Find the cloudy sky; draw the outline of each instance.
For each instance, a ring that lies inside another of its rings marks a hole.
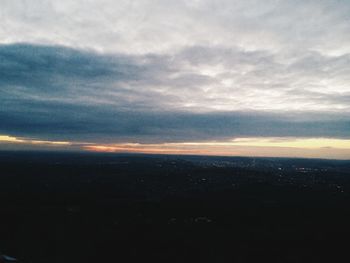
[[[152,1],[78,0],[1,0],[0,8],[0,149],[45,149],[128,152],[309,157],[350,159],[350,2],[346,0],[221,0]]]

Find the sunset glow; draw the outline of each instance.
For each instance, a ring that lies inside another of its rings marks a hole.
[[[350,152],[350,140],[331,139],[321,138],[307,138],[303,139],[287,138],[238,138],[234,140],[225,142],[196,142],[174,143],[150,144],[140,144],[136,143],[120,144],[96,145],[90,145],[82,147],[86,150],[96,152],[136,153],[165,154],[183,154],[206,155],[241,156],[271,156],[276,157],[280,156],[287,157],[290,155],[297,157],[310,157],[323,158],[321,157],[346,159]]]

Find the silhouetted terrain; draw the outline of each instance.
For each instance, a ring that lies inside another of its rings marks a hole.
[[[347,254],[350,230],[350,161],[298,159],[180,156],[133,155],[69,153],[0,152],[0,251],[17,258],[23,263],[114,262],[202,262],[343,262],[341,258],[350,258]]]

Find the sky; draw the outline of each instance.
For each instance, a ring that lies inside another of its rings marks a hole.
[[[156,0],[131,1],[113,0],[1,0],[0,8],[0,150],[50,150],[184,154],[296,157],[350,159],[350,2],[346,0],[189,0],[184,1]]]

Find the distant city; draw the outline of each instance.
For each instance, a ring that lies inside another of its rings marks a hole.
[[[348,243],[341,242],[350,230],[350,206],[350,161],[311,159],[226,157],[124,154],[37,152],[0,152],[0,206],[0,249],[8,259],[12,258],[19,262],[87,262],[116,261],[122,258],[137,261],[145,257],[168,262],[186,262],[200,260],[204,262],[224,261],[253,262],[259,258],[275,262],[325,262],[332,259],[339,259],[343,254],[335,254],[338,249]]]

